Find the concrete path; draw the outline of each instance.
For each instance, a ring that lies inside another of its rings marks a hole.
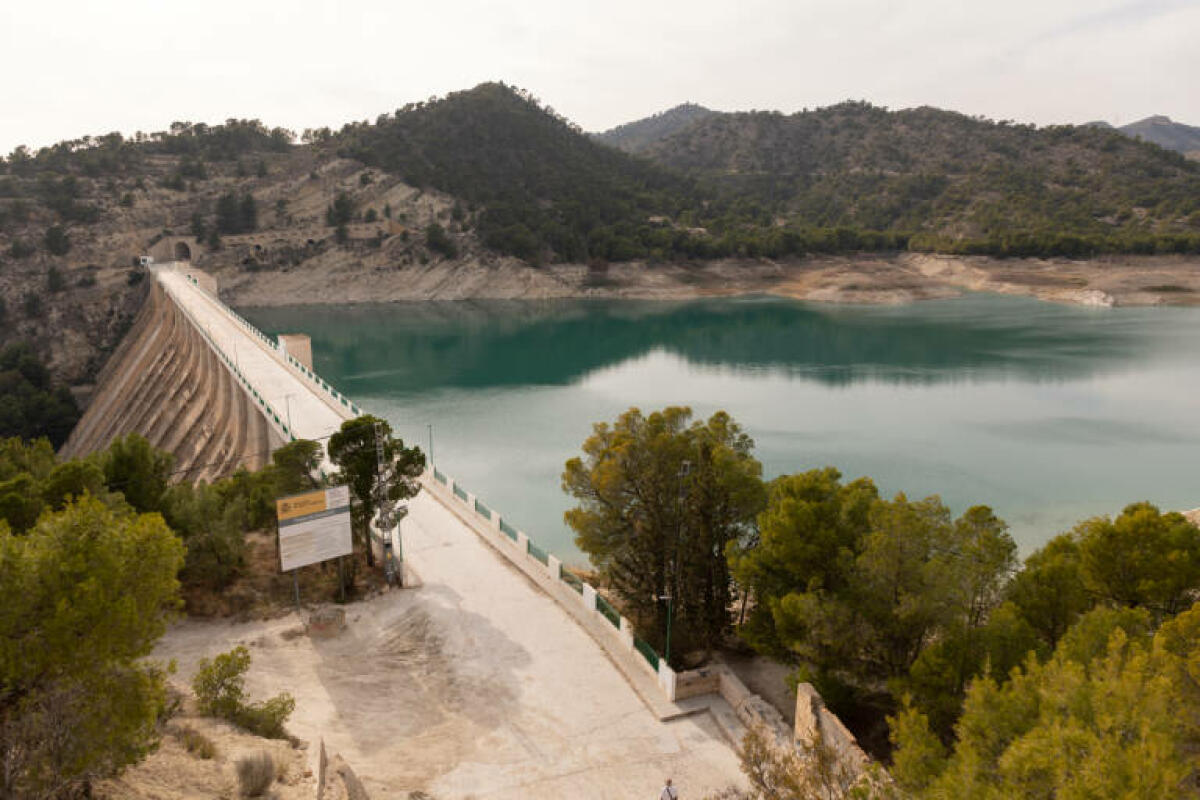
[[[245,641],[255,656],[248,687],[256,698],[286,689],[297,697],[291,728],[299,737],[315,742],[319,737],[348,760],[376,798],[407,798],[410,791],[426,791],[436,798],[654,798],[664,778],[672,775],[685,798],[696,798],[742,781],[734,751],[709,713],[660,723],[599,646],[562,608],[493,550],[434,497],[422,491],[402,525],[403,553],[420,584],[349,608],[350,628],[340,636],[323,641],[295,635],[298,617],[248,624],[188,622],[171,630],[157,653],[179,661],[181,679],[190,679],[197,661]],[[236,345],[240,368],[275,408],[291,393],[291,415],[297,437],[319,438],[338,428],[344,416],[234,321],[220,304],[173,272],[161,271],[158,277],[227,353]]]

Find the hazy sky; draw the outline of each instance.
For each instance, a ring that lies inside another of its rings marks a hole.
[[[412,101],[498,79],[525,88],[588,130],[603,129],[689,100],[723,110],[774,108],[789,112],[855,98],[895,108],[928,104],[1003,119],[1043,124],[1104,119],[1123,124],[1157,112],[1200,126],[1200,0],[947,0],[810,2],[806,0],[526,0],[517,4],[469,0],[407,2],[364,0],[100,0],[59,2],[2,0],[0,10],[0,153],[23,143],[34,147],[90,133],[164,130],[172,120],[217,122],[229,117],[254,117],[298,130],[371,118]]]

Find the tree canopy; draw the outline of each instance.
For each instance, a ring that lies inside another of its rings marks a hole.
[[[0,771],[0,795],[17,798],[59,796],[138,760],[155,745],[157,717],[166,700],[162,672],[142,662],[165,629],[166,617],[176,605],[179,585],[176,576],[183,562],[183,545],[158,516],[113,510],[97,499],[86,496],[42,517],[31,530],[17,535],[0,521],[0,684],[0,755],[6,767]]]
[[[388,422],[370,415],[364,415],[343,423],[340,429],[329,439],[328,450],[330,458],[340,469],[340,477],[350,488],[352,495],[351,517],[354,534],[366,551],[368,565],[374,563],[370,540],[370,525],[378,510],[380,493],[393,502],[413,497],[420,489],[415,479],[425,470],[425,455],[417,446],[405,448],[403,441],[391,435],[392,429]],[[376,442],[376,426],[382,434],[384,461],[390,480],[384,485],[380,486]]]
[[[1003,682],[986,677],[974,681],[968,691],[951,752],[930,732],[925,715],[909,705],[891,722],[897,746],[894,773],[901,785],[920,798],[1111,797],[1158,799],[1193,797],[1200,791],[1195,755],[1200,737],[1200,611],[1200,604],[1167,622],[1152,634],[1149,615],[1097,608],[1077,622],[1045,664],[1032,655]]]
[[[0,437],[19,437],[27,439],[47,437],[56,448],[65,442],[79,417],[79,410],[67,387],[53,385],[49,373],[38,356],[28,344],[15,343],[0,350]]]
[[[732,583],[723,552],[728,542],[749,537],[753,518],[763,504],[760,463],[751,456],[753,442],[727,414],[719,411],[708,420],[692,422],[690,408],[673,407],[645,416],[636,408],[623,413],[613,424],[599,423],[583,445],[584,456],[567,461],[562,485],[580,504],[565,513],[566,522],[576,533],[576,543],[589,557],[645,639],[657,645],[664,642],[668,610],[673,616],[674,654],[691,647],[715,648],[731,627]]]

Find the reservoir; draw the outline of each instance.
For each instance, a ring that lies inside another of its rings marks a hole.
[[[849,479],[870,475],[884,494],[940,495],[956,514],[973,504],[987,504],[1008,523],[1023,555],[1088,516],[1116,513],[1127,503],[1147,499],[1168,510],[1200,507],[1200,310],[1187,308],[1081,308],[1005,296],[976,294],[893,307],[810,304],[776,298],[727,298],[677,302],[616,300],[476,301],[243,309],[245,316],[268,333],[302,332],[311,335],[315,370],[370,412],[386,417],[406,443],[428,448],[432,428],[434,463],[542,546],[571,563],[585,563],[561,517],[570,500],[559,488],[563,463],[576,454],[596,421],[610,421],[632,405],[648,412],[670,405],[689,405],[699,418],[726,409],[752,436],[766,477],[831,465]]]

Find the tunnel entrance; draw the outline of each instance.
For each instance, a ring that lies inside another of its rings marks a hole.
[[[190,261],[191,257],[191,253],[190,248],[187,243],[180,241],[175,243],[174,248],[174,258],[178,261]]]

